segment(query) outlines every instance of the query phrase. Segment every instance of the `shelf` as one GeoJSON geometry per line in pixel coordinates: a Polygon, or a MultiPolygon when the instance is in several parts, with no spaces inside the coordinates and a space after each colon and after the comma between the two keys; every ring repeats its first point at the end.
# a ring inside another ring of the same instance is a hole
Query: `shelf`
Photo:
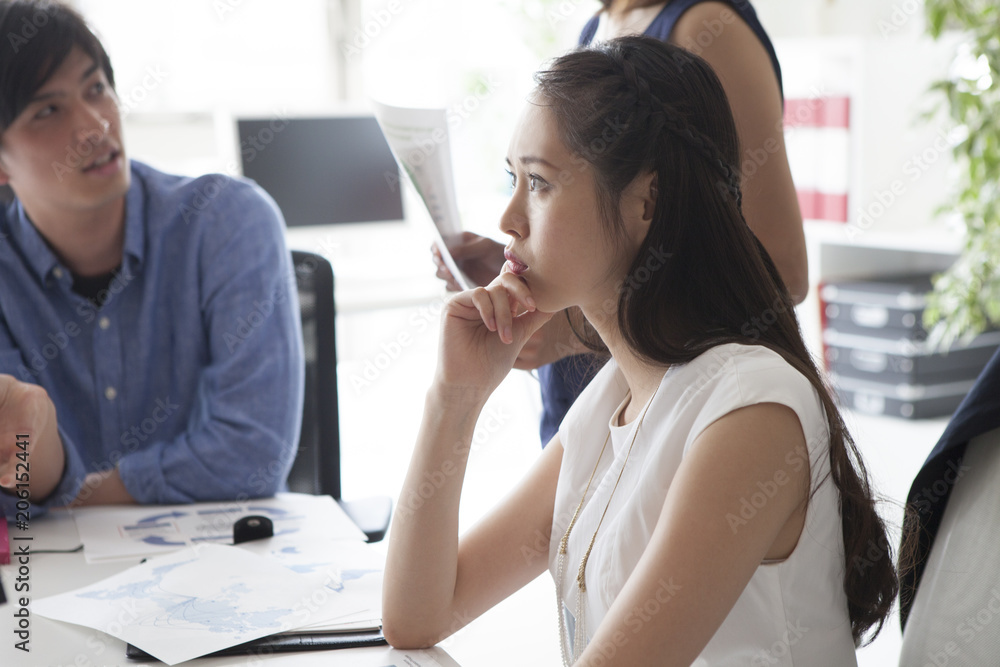
{"type": "Polygon", "coordinates": [[[834,245],[905,252],[931,253],[956,256],[961,252],[964,241],[964,231],[944,225],[915,225],[908,229],[898,229],[888,230],[864,228],[854,222],[849,224],[812,220],[806,220],[805,225],[806,241],[826,245],[834,245]]]}

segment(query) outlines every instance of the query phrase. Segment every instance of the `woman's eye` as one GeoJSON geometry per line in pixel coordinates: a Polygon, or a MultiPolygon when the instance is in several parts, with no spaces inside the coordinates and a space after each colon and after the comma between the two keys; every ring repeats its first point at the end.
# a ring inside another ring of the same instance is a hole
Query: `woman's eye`
{"type": "Polygon", "coordinates": [[[54,105],[47,105],[44,107],[35,114],[35,119],[44,119],[56,112],[56,108],[54,105]]]}
{"type": "Polygon", "coordinates": [[[534,174],[529,174],[529,191],[535,191],[540,189],[545,186],[545,181],[538,176],[534,174]]]}
{"type": "Polygon", "coordinates": [[[91,89],[93,93],[98,94],[102,94],[106,89],[104,82],[98,81],[93,85],[91,89]]]}
{"type": "Polygon", "coordinates": [[[516,188],[516,177],[513,172],[509,171],[510,170],[505,170],[510,180],[510,185],[512,191],[516,188]]]}

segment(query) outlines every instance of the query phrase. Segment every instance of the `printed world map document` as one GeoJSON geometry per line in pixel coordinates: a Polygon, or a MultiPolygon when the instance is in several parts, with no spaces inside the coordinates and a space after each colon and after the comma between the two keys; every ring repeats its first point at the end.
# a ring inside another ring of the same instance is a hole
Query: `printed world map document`
{"type": "Polygon", "coordinates": [[[450,150],[449,128],[445,109],[423,109],[392,106],[373,100],[374,112],[389,146],[401,169],[422,200],[433,222],[433,233],[444,262],[464,290],[475,286],[460,269],[448,250],[446,240],[460,233],[462,229],[458,212],[450,150]]]}

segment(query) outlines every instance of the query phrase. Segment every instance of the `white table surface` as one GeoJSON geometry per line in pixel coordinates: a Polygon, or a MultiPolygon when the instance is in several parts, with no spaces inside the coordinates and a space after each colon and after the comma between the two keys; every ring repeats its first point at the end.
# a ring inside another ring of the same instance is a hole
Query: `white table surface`
{"type": "MultiPolygon", "coordinates": [[[[0,607],[0,665],[7,667],[51,666],[94,667],[112,665],[135,667],[145,664],[162,665],[130,660],[125,657],[125,644],[120,640],[93,629],[52,620],[31,614],[29,630],[29,653],[14,648],[19,639],[14,633],[17,623],[14,613],[19,609],[18,598],[25,595],[35,599],[71,590],[99,581],[139,562],[140,560],[93,564],[86,563],[82,550],[74,553],[38,553],[30,556],[28,567],[29,593],[17,592],[15,588],[19,568],[16,562],[0,567],[0,573],[8,600],[7,604],[0,607]]],[[[188,661],[181,664],[202,667],[273,667],[279,665],[307,666],[311,665],[365,667],[411,666],[432,667],[460,667],[443,648],[435,648],[429,651],[396,651],[388,647],[369,647],[365,648],[298,652],[265,656],[236,656],[188,661]]],[[[51,515],[32,520],[28,531],[19,531],[11,524],[11,537],[34,537],[31,541],[13,542],[12,551],[19,544],[31,544],[34,549],[72,549],[81,543],[73,520],[67,512],[56,512],[51,515]]]]}

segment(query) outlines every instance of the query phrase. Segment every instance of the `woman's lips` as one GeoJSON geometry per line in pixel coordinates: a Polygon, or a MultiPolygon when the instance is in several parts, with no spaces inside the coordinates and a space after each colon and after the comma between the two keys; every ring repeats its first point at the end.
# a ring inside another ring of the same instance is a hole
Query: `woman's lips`
{"type": "Polygon", "coordinates": [[[520,276],[528,269],[528,266],[519,260],[519,259],[513,252],[505,249],[504,254],[507,268],[512,274],[520,276]]]}

